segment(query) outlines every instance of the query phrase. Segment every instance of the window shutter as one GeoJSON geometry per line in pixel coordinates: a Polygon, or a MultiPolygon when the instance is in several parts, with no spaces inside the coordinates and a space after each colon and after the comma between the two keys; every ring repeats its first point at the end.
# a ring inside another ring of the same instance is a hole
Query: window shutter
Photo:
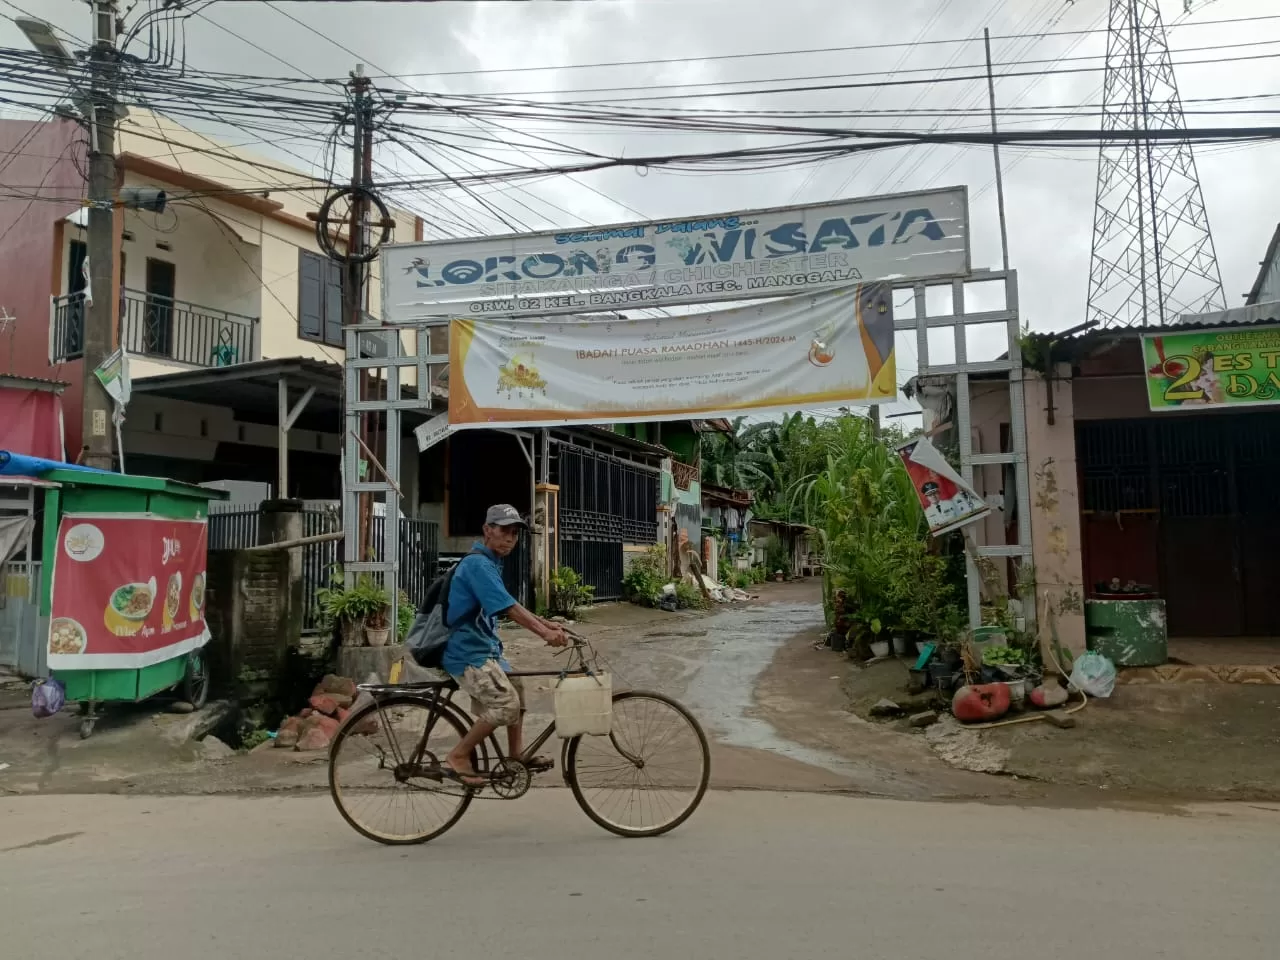
{"type": "Polygon", "coordinates": [[[304,251],[299,251],[299,289],[298,312],[300,335],[308,339],[321,339],[323,331],[323,273],[324,261],[319,257],[304,251]]]}
{"type": "Polygon", "coordinates": [[[340,347],[344,346],[342,331],[343,321],[343,266],[338,263],[330,260],[325,262],[325,292],[324,342],[340,347]]]}

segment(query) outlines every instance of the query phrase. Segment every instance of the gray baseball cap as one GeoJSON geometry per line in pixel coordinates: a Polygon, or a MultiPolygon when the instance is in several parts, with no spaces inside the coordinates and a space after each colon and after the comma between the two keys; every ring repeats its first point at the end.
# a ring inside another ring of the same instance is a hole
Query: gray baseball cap
{"type": "Polygon", "coordinates": [[[485,519],[485,525],[507,526],[514,525],[526,526],[527,524],[515,507],[508,504],[498,504],[488,507],[485,519]]]}

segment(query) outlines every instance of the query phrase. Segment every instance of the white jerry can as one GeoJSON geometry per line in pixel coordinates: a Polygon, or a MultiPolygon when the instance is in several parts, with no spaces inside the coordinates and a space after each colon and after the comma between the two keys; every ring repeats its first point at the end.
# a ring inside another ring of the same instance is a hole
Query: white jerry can
{"type": "Polygon", "coordinates": [[[556,735],[561,738],[569,738],[582,735],[605,736],[611,732],[612,710],[612,695],[611,674],[605,673],[592,676],[573,676],[561,678],[554,691],[554,706],[556,735]]]}

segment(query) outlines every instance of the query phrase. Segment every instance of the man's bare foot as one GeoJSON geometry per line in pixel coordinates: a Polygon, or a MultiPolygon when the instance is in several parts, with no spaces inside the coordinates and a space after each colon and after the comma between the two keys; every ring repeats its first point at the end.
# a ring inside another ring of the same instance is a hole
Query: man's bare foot
{"type": "Polygon", "coordinates": [[[451,756],[446,758],[446,765],[461,782],[468,786],[479,787],[486,785],[487,779],[480,775],[472,768],[470,763],[463,759],[456,759],[451,756]]]}

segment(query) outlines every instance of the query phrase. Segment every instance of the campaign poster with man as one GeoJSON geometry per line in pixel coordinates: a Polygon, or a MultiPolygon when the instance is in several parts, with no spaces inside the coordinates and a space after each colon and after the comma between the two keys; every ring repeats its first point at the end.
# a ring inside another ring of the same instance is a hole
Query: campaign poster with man
{"type": "Polygon", "coordinates": [[[991,509],[956,472],[927,438],[918,438],[896,449],[911,479],[933,536],[950,532],[980,519],[990,513],[991,509]]]}

